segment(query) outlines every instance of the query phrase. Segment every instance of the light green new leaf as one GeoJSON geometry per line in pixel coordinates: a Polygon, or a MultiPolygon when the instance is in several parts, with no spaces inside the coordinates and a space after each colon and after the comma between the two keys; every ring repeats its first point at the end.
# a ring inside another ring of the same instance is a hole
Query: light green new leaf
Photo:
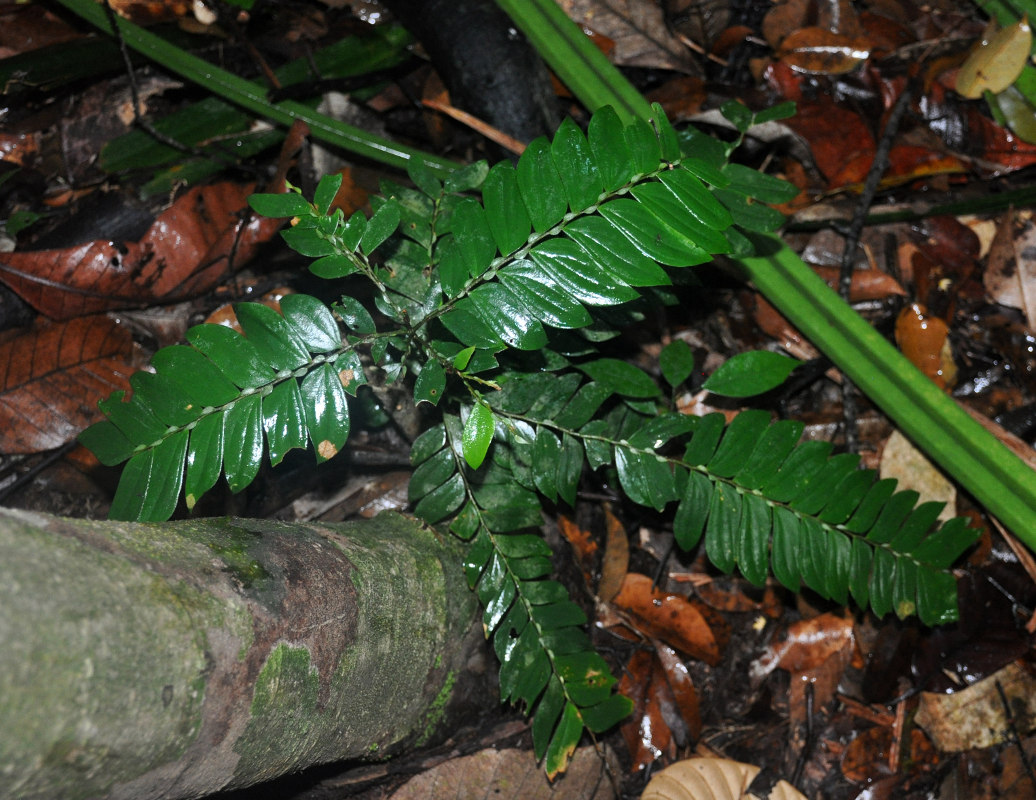
{"type": "Polygon", "coordinates": [[[482,402],[476,402],[463,427],[462,440],[462,452],[466,462],[473,469],[478,469],[484,460],[493,437],[494,427],[494,416],[490,407],[482,402]]]}
{"type": "Polygon", "coordinates": [[[312,205],[296,191],[289,191],[281,194],[253,194],[248,199],[249,206],[257,213],[263,216],[271,218],[283,218],[301,216],[311,216],[314,212],[312,205]]]}

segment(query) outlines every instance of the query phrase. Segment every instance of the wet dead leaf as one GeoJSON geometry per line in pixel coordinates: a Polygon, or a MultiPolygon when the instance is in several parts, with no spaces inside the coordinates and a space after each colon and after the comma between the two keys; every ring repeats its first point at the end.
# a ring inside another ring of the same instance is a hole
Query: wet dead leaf
{"type": "Polygon", "coordinates": [[[1009,730],[1009,725],[1000,691],[1001,688],[1010,709],[1012,724],[1020,737],[1036,729],[1036,680],[1028,667],[1021,662],[1013,662],[995,673],[957,692],[946,694],[925,692],[921,694],[919,706],[915,719],[917,723],[929,736],[937,748],[944,752],[962,752],[970,749],[987,747],[1004,741],[1009,730]]]}
{"type": "Polygon", "coordinates": [[[189,189],[156,218],[143,238],[135,242],[116,242],[99,239],[64,249],[0,253],[0,279],[34,308],[52,319],[64,319],[111,310],[165,303],[196,296],[212,289],[251,258],[258,246],[276,233],[283,221],[264,218],[247,212],[247,198],[255,187],[226,182],[189,189]]]}
{"type": "Polygon", "coordinates": [[[870,54],[867,41],[837,33],[824,28],[813,26],[799,29],[783,39],[777,51],[778,58],[799,72],[810,74],[836,75],[847,73],[857,68],[870,54]]]}
{"type": "Polygon", "coordinates": [[[560,5],[572,19],[589,32],[607,37],[615,44],[608,59],[618,65],[662,68],[685,72],[693,70],[693,64],[684,45],[666,26],[661,4],[652,2],[648,3],[630,0],[560,0],[560,5]]]}
{"type": "Polygon", "coordinates": [[[622,522],[613,514],[609,508],[605,507],[606,530],[607,534],[605,553],[602,564],[600,581],[598,585],[598,596],[601,601],[608,602],[612,600],[620,590],[624,579],[628,571],[629,559],[629,540],[622,522]]]}
{"type": "Polygon", "coordinates": [[[692,743],[700,738],[702,726],[699,697],[686,664],[673,649],[661,642],[655,642],[655,653],[667,681],[675,706],[686,729],[687,735],[692,743]]]}
{"type": "Polygon", "coordinates": [[[0,341],[0,452],[7,454],[40,452],[58,447],[73,439],[82,430],[102,417],[96,406],[98,400],[108,396],[112,391],[129,389],[130,361],[133,349],[132,337],[125,327],[102,315],[75,319],[66,323],[40,322],[31,329],[0,341]]]}
{"type": "Polygon", "coordinates": [[[557,521],[560,533],[572,547],[574,556],[588,587],[592,587],[594,583],[593,576],[596,569],[596,562],[598,551],[598,543],[593,537],[590,531],[582,529],[573,519],[565,515],[560,515],[557,521]]]}
{"type": "Polygon", "coordinates": [[[683,653],[714,666],[718,663],[729,637],[729,626],[721,617],[706,606],[682,596],[657,590],[648,576],[629,572],[612,604],[628,614],[632,622],[647,635],[661,640],[683,653]]]}
{"type": "Polygon", "coordinates": [[[671,727],[664,717],[663,705],[671,703],[671,694],[659,661],[654,653],[648,650],[636,650],[629,660],[618,685],[618,691],[631,699],[634,704],[634,711],[620,729],[632,759],[631,770],[635,773],[645,770],[658,760],[675,758],[675,746],[671,727]]]}
{"type": "Polygon", "coordinates": [[[929,315],[926,308],[918,303],[913,303],[901,311],[897,318],[895,329],[895,337],[901,351],[912,363],[941,388],[951,387],[956,380],[957,371],[948,337],[948,326],[942,319],[929,315]]]}
{"type": "Polygon", "coordinates": [[[984,286],[991,300],[1003,305],[1023,310],[1029,330],[1036,330],[1036,258],[1032,258],[1036,250],[1036,227],[1031,214],[1005,214],[991,243],[983,279],[984,286]]]}
{"type": "MultiPolygon", "coordinates": [[[[893,730],[890,726],[871,728],[857,735],[849,744],[842,756],[842,773],[848,780],[859,783],[871,783],[889,775],[889,756],[894,745],[893,730]]],[[[904,756],[908,757],[913,769],[935,766],[939,759],[930,742],[922,731],[915,729],[909,731],[909,738],[904,756]]]]}

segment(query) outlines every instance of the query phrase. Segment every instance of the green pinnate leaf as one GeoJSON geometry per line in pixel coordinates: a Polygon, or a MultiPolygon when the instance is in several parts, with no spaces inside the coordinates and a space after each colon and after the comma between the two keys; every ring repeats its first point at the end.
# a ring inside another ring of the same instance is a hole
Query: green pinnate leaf
{"type": "Polygon", "coordinates": [[[600,173],[605,190],[611,192],[625,185],[632,176],[632,156],[625,138],[623,122],[611,106],[605,106],[594,114],[588,126],[588,140],[600,173]]]}
{"type": "Polygon", "coordinates": [[[500,275],[501,284],[513,295],[515,301],[523,306],[526,311],[544,324],[560,329],[579,328],[591,324],[592,318],[585,308],[566,291],[553,282],[545,282],[545,277],[540,267],[530,261],[522,260],[509,265],[500,275]]]}
{"type": "Polygon", "coordinates": [[[444,448],[418,466],[412,475],[409,484],[408,490],[410,502],[418,502],[444,483],[456,473],[457,467],[452,450],[444,448]]]}
{"type": "Polygon", "coordinates": [[[107,466],[114,466],[130,458],[134,454],[135,445],[109,420],[105,419],[95,423],[79,434],[78,441],[95,455],[101,463],[107,466]]]}
{"type": "Polygon", "coordinates": [[[164,439],[159,445],[138,453],[131,458],[124,469],[109,512],[111,519],[135,521],[162,521],[168,519],[175,509],[183,483],[184,467],[188,441],[188,431],[182,430],[164,439]]]}
{"type": "Polygon", "coordinates": [[[659,218],[642,204],[629,199],[621,198],[604,203],[598,211],[619,230],[644,254],[662,264],[677,267],[691,266],[711,261],[711,255],[690,238],[659,218]]]}
{"type": "Polygon", "coordinates": [[[873,470],[855,470],[844,477],[832,492],[829,500],[822,510],[820,516],[822,522],[832,525],[844,524],[863,499],[874,482],[875,474],[873,470]]]}
{"type": "Polygon", "coordinates": [[[427,402],[434,406],[438,405],[446,386],[446,373],[441,363],[435,358],[431,358],[424,365],[414,384],[414,399],[415,403],[427,402]]]}
{"type": "Polygon", "coordinates": [[[360,250],[368,256],[395,232],[400,222],[400,208],[395,202],[386,202],[369,219],[362,233],[359,243],[360,250]]]}
{"type": "Polygon", "coordinates": [[[720,110],[721,114],[734,125],[737,130],[742,134],[748,131],[753,124],[754,116],[751,110],[738,100],[729,100],[721,105],[720,110]]]}
{"type": "Polygon", "coordinates": [[[717,483],[711,497],[705,536],[706,553],[717,569],[729,573],[733,571],[738,551],[738,541],[741,530],[742,495],[733,488],[724,483],[717,483]]]}
{"type": "Polygon", "coordinates": [[[463,310],[470,308],[486,325],[497,336],[508,345],[523,350],[538,350],[547,344],[546,334],[540,322],[524,304],[519,296],[511,292],[508,287],[500,283],[485,283],[472,290],[468,297],[459,302],[455,308],[463,310]]]}
{"type": "Polygon", "coordinates": [[[559,439],[553,432],[541,426],[537,432],[532,454],[533,476],[537,489],[548,499],[553,503],[557,497],[557,487],[556,483],[558,462],[561,451],[561,443],[559,439]]]}
{"type": "Polygon", "coordinates": [[[537,706],[531,727],[535,758],[539,760],[543,758],[553,732],[559,720],[566,701],[562,685],[556,674],[551,676],[545,691],[537,706]]]}
{"type": "Polygon", "coordinates": [[[638,175],[648,175],[659,168],[661,159],[661,151],[656,133],[644,119],[637,118],[633,123],[626,126],[623,132],[634,173],[638,175]]]}
{"type": "Polygon", "coordinates": [[[615,279],[631,286],[658,286],[671,284],[669,276],[654,260],[644,255],[613,224],[598,216],[583,216],[565,226],[564,233],[583,249],[590,260],[615,279]]]}
{"type": "Polygon", "coordinates": [[[674,536],[677,543],[683,550],[690,550],[698,544],[704,531],[713,490],[713,485],[706,475],[696,470],[689,470],[683,490],[683,494],[673,521],[674,536]]]}
{"type": "Polygon", "coordinates": [[[596,204],[604,189],[604,181],[598,168],[594,154],[586,138],[578,127],[571,119],[566,117],[558,129],[552,143],[551,151],[554,162],[563,183],[569,207],[573,212],[578,212],[596,204]]]}
{"type": "Polygon", "coordinates": [[[465,488],[460,472],[455,475],[416,504],[414,510],[415,515],[423,519],[430,524],[434,524],[444,519],[456,511],[463,504],[465,497],[465,488]]]}
{"type": "Polygon", "coordinates": [[[622,281],[603,271],[595,263],[587,263],[585,251],[573,241],[561,238],[554,238],[542,242],[531,249],[529,255],[540,271],[542,284],[557,286],[576,300],[589,306],[609,306],[635,299],[639,293],[622,281]]]}
{"type": "Polygon", "coordinates": [[[665,460],[653,454],[635,451],[618,445],[615,449],[615,461],[621,486],[628,497],[635,502],[661,511],[668,502],[677,498],[676,484],[670,464],[665,460]]]}
{"type": "Polygon", "coordinates": [[[259,352],[254,344],[235,330],[222,325],[204,324],[189,328],[185,335],[190,344],[218,365],[222,373],[240,388],[255,388],[274,380],[275,371],[259,352]]]}
{"type": "Polygon", "coordinates": [[[475,403],[464,424],[462,435],[462,452],[465,460],[471,469],[477,469],[484,460],[493,437],[495,422],[492,410],[488,405],[480,401],[475,403]]]}
{"type": "Polygon", "coordinates": [[[798,194],[798,189],[791,183],[743,165],[730,163],[723,166],[723,172],[731,180],[726,189],[752,198],[763,203],[782,203],[792,201],[798,194]]]}
{"type": "Polygon", "coordinates": [[[281,218],[312,215],[314,211],[312,205],[307,201],[296,191],[288,191],[280,194],[253,194],[248,199],[249,206],[257,213],[263,216],[273,218],[281,218]]]}
{"type": "Polygon", "coordinates": [[[760,394],[779,386],[788,376],[795,367],[800,366],[802,362],[780,354],[768,351],[749,351],[737,354],[722,364],[703,384],[703,388],[721,396],[732,397],[746,397],[760,394]]]}
{"type": "Polygon", "coordinates": [[[591,379],[609,391],[626,397],[643,398],[655,397],[659,395],[659,389],[651,378],[639,368],[623,360],[611,358],[602,358],[579,366],[591,379]]]}
{"type": "Polygon", "coordinates": [[[261,405],[263,429],[266,435],[269,458],[271,465],[275,466],[281,462],[289,450],[305,448],[308,442],[305,413],[302,397],[297,380],[291,379],[277,384],[270,393],[262,398],[261,405]]]}
{"type": "Polygon", "coordinates": [[[663,377],[673,388],[678,387],[693,374],[695,367],[695,360],[693,351],[687,343],[680,339],[674,339],[663,348],[659,357],[659,367],[663,377]]]}
{"type": "Polygon", "coordinates": [[[324,353],[332,351],[341,345],[341,338],[338,326],[330,310],[317,298],[303,294],[288,294],[281,299],[280,306],[285,319],[311,353],[324,353]]]}
{"type": "Polygon", "coordinates": [[[425,165],[416,159],[410,159],[407,163],[406,171],[408,176],[418,189],[431,198],[436,199],[440,197],[443,192],[443,184],[437,179],[432,171],[425,165]]]}
{"type": "Polygon", "coordinates": [[[303,341],[283,317],[275,311],[267,306],[257,303],[240,303],[234,307],[239,322],[247,338],[256,349],[262,360],[276,370],[294,370],[309,361],[309,354],[303,341]]]}
{"type": "Polygon", "coordinates": [[[473,198],[464,198],[455,207],[451,221],[451,230],[457,243],[460,255],[468,275],[478,277],[485,271],[496,254],[497,250],[496,241],[487,222],[482,206],[473,198]]]}
{"type": "Polygon", "coordinates": [[[714,197],[697,176],[685,167],[678,167],[661,173],[658,179],[661,185],[672,194],[686,214],[692,216],[702,224],[717,231],[723,231],[733,224],[733,219],[728,209],[714,197]]]}
{"type": "Polygon", "coordinates": [[[314,199],[313,204],[318,214],[327,214],[342,184],[344,176],[342,172],[335,172],[324,176],[319,182],[314,193],[314,199]]]}
{"type": "Polygon", "coordinates": [[[443,187],[447,192],[460,193],[474,190],[482,186],[487,177],[489,166],[485,160],[478,160],[450,172],[444,180],[443,187]]]}
{"type": "Polygon", "coordinates": [[[224,473],[231,492],[238,493],[249,485],[255,478],[259,470],[263,453],[263,434],[260,395],[254,394],[240,399],[224,412],[224,473]]]}
{"type": "Polygon", "coordinates": [[[674,162],[680,159],[681,154],[678,137],[667,117],[662,106],[654,101],[651,105],[653,115],[651,123],[655,130],[658,140],[662,159],[668,162],[674,162]]]}
{"type": "Polygon", "coordinates": [[[568,206],[567,195],[551,154],[551,146],[547,139],[541,137],[530,142],[520,158],[516,169],[518,184],[533,227],[539,233],[545,233],[562,220],[568,206]]]}
{"type": "Polygon", "coordinates": [[[566,702],[559,722],[544,757],[543,767],[549,779],[553,780],[557,775],[565,770],[577,746],[582,734],[583,722],[577,707],[570,702],[566,702]]]}
{"type": "Polygon", "coordinates": [[[216,407],[232,401],[239,395],[239,390],[216,365],[197,349],[183,345],[175,345],[161,349],[153,355],[152,364],[157,372],[170,380],[191,402],[198,409],[208,406],[216,407]]]}
{"type": "Polygon", "coordinates": [[[626,718],[633,712],[634,705],[632,700],[620,694],[612,694],[606,699],[599,703],[580,709],[584,724],[590,731],[598,733],[606,731],[626,718]]]}
{"type": "Polygon", "coordinates": [[[739,485],[751,490],[757,489],[765,482],[772,479],[794,449],[804,429],[804,422],[789,420],[780,420],[771,424],[762,434],[750,456],[734,477],[739,485]]]}
{"type": "Polygon", "coordinates": [[[751,454],[760,438],[770,423],[770,413],[760,410],[751,410],[739,413],[727,427],[715,455],[706,464],[711,474],[726,478],[734,476],[751,454]]]}
{"type": "Polygon", "coordinates": [[[126,439],[134,445],[150,445],[162,439],[169,428],[138,400],[133,398],[125,402],[121,401],[126,392],[116,391],[108,398],[98,402],[98,407],[119,430],[126,439]]]}
{"type": "Polygon", "coordinates": [[[486,177],[482,192],[486,220],[501,254],[508,255],[526,243],[531,231],[531,221],[520,191],[515,170],[509,162],[501,162],[493,167],[486,177]]]}
{"type": "Polygon", "coordinates": [[[200,498],[215,485],[222,471],[224,455],[224,422],[222,414],[212,414],[202,418],[189,434],[189,443],[186,455],[186,473],[184,481],[184,492],[187,509],[192,510],[200,498]]]}
{"type": "Polygon", "coordinates": [[[301,381],[300,390],[309,435],[314,447],[318,462],[328,460],[338,453],[347,439],[350,429],[350,415],[345,391],[337,372],[329,363],[323,363],[313,370],[301,381]]]}
{"type": "Polygon", "coordinates": [[[197,419],[203,409],[182,393],[176,384],[165,375],[141,371],[133,374],[130,378],[130,384],[134,398],[154,414],[156,418],[170,426],[182,427],[197,419]]]}

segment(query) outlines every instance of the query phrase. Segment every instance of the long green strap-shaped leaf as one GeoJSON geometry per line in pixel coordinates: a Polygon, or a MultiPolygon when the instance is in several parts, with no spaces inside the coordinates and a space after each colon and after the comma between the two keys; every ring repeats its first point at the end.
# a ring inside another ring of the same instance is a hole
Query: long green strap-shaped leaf
{"type": "MultiPolygon", "coordinates": [[[[118,25],[122,36],[127,45],[170,70],[255,114],[281,125],[290,126],[296,119],[307,123],[313,137],[361,156],[403,170],[411,159],[418,160],[439,177],[443,177],[459,165],[452,161],[389,141],[314,111],[303,104],[294,101],[270,102],[261,86],[239,77],[193,55],[124,19],[118,18],[118,25]]],[[[108,34],[113,32],[104,8],[93,0],[58,0],[62,5],[108,34]]]]}
{"type": "Polygon", "coordinates": [[[497,0],[497,4],[510,16],[561,80],[591,112],[611,104],[626,124],[638,117],[647,120],[652,114],[650,106],[639,91],[630,84],[584,32],[572,22],[555,0],[497,0]]]}
{"type": "Polygon", "coordinates": [[[877,405],[936,462],[1031,548],[1036,549],[1036,473],[932,382],[831,290],[792,250],[775,237],[756,239],[759,255],[739,260],[749,280],[877,405]]]}

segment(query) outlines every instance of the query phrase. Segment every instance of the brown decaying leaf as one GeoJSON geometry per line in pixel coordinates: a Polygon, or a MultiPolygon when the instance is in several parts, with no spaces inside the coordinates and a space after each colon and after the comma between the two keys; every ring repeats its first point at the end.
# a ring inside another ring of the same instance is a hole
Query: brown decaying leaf
{"type": "Polygon", "coordinates": [[[614,515],[607,505],[604,510],[605,516],[607,537],[605,551],[601,569],[601,578],[598,584],[598,596],[600,600],[606,602],[610,601],[618,594],[628,570],[629,560],[629,540],[622,522],[614,515]]]}
{"type": "Polygon", "coordinates": [[[7,253],[0,255],[0,279],[34,308],[52,319],[64,319],[111,310],[169,302],[202,294],[218,285],[236,268],[251,258],[259,244],[271,238],[283,223],[248,213],[246,202],[254,187],[225,182],[190,189],[159,215],[141,241],[126,243],[97,240],[66,249],[7,253]]]}
{"type": "Polygon", "coordinates": [[[730,635],[729,626],[716,612],[704,605],[682,596],[661,591],[654,587],[650,577],[635,573],[628,573],[612,604],[627,613],[632,623],[645,634],[663,641],[678,650],[713,666],[717,665],[730,635]]]}
{"type": "Polygon", "coordinates": [[[896,341],[902,352],[912,363],[941,388],[953,387],[957,376],[957,371],[948,337],[948,326],[942,319],[929,315],[926,308],[918,303],[913,303],[901,310],[896,321],[895,332],[896,341]]]}
{"type": "Polygon", "coordinates": [[[656,656],[665,676],[675,706],[686,729],[687,734],[692,744],[700,738],[702,726],[699,698],[686,664],[673,649],[661,642],[654,642],[656,656]]]}
{"type": "Polygon", "coordinates": [[[128,365],[133,347],[131,335],[127,329],[104,315],[76,319],[66,323],[39,322],[33,329],[7,338],[0,346],[0,452],[7,454],[38,452],[58,447],[73,439],[80,431],[101,417],[95,403],[117,389],[128,389],[128,377],[132,370],[128,365]]]}
{"type": "MultiPolygon", "coordinates": [[[[890,775],[889,764],[890,752],[893,746],[893,732],[891,727],[874,727],[860,733],[851,741],[842,754],[842,773],[846,779],[859,783],[870,783],[890,775]]],[[[938,763],[939,757],[923,732],[915,728],[910,731],[905,756],[911,761],[912,769],[930,768],[938,763]]]]}
{"type": "Polygon", "coordinates": [[[1006,696],[1014,728],[1020,737],[1036,729],[1036,681],[1029,666],[1022,662],[1013,662],[995,673],[953,694],[922,692],[915,721],[929,736],[937,748],[944,752],[960,752],[974,748],[983,748],[1005,741],[1010,729],[1005,713],[1004,702],[999,690],[1006,696]]]}
{"type": "Polygon", "coordinates": [[[795,70],[808,74],[834,75],[847,73],[855,69],[870,56],[868,43],[858,37],[852,37],[815,26],[810,26],[794,31],[783,39],[777,51],[777,56],[795,70]]]}
{"type": "Polygon", "coordinates": [[[1036,228],[1031,214],[1005,214],[991,243],[983,279],[984,286],[990,298],[997,303],[1023,310],[1029,330],[1036,330],[1036,228]]]}
{"type": "Polygon", "coordinates": [[[669,691],[660,664],[654,654],[647,650],[637,650],[632,655],[618,684],[618,691],[631,699],[634,704],[634,712],[620,728],[632,760],[631,770],[638,773],[660,759],[671,760],[676,754],[671,730],[663,716],[660,692],[669,691]]]}
{"type": "MultiPolygon", "coordinates": [[[[853,271],[850,290],[850,302],[859,302],[885,299],[892,295],[904,296],[908,294],[897,280],[887,273],[876,269],[858,269],[853,271]]],[[[839,278],[839,269],[832,267],[822,267],[812,267],[816,273],[832,288],[836,288],[839,278]]]]}
{"type": "Polygon", "coordinates": [[[593,575],[596,569],[596,561],[599,548],[590,531],[582,529],[573,519],[565,515],[560,515],[557,520],[560,533],[572,547],[576,562],[582,572],[586,585],[590,588],[594,585],[593,575]]]}
{"type": "Polygon", "coordinates": [[[667,28],[660,3],[633,0],[561,0],[560,4],[569,16],[586,30],[605,36],[614,43],[614,48],[609,54],[609,59],[617,65],[648,67],[686,71],[693,69],[692,62],[684,45],[667,28]]]}
{"type": "Polygon", "coordinates": [[[812,685],[815,707],[822,707],[834,698],[840,680],[853,655],[855,643],[851,616],[827,613],[796,622],[788,627],[786,635],[781,641],[773,643],[751,667],[751,676],[758,679],[768,674],[777,667],[790,673],[792,677],[789,700],[789,715],[794,722],[804,721],[806,714],[805,694],[807,685],[812,685]]]}

